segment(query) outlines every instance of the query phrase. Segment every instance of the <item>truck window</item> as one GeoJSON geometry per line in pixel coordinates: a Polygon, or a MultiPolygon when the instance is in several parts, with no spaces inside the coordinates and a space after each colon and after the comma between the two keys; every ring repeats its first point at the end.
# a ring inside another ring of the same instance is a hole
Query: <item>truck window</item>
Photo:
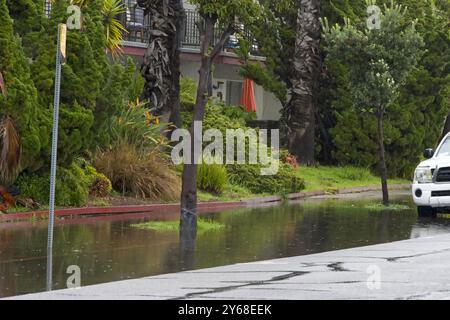
{"type": "Polygon", "coordinates": [[[450,154],[450,138],[447,138],[444,142],[439,149],[437,156],[439,157],[444,156],[449,156],[450,154]]]}

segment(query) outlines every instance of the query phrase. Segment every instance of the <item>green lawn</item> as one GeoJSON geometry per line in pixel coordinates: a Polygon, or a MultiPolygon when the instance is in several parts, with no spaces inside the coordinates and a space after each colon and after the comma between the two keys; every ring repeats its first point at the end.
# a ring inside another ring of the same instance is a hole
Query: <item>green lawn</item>
{"type": "MultiPolygon", "coordinates": [[[[375,186],[380,184],[380,178],[373,175],[368,169],[351,167],[331,167],[321,166],[319,167],[299,167],[297,170],[297,175],[305,180],[305,189],[302,191],[314,191],[323,190],[333,192],[338,189],[358,187],[375,186]]],[[[199,191],[199,201],[233,201],[244,200],[257,197],[272,196],[268,194],[253,194],[245,188],[237,186],[228,185],[226,189],[222,195],[215,195],[205,192],[199,191]]],[[[408,184],[412,182],[405,179],[392,179],[387,183],[392,184],[408,184]]]]}
{"type": "MultiPolygon", "coordinates": [[[[305,180],[306,187],[304,191],[327,190],[333,190],[345,188],[360,187],[378,185],[380,184],[380,178],[373,175],[368,169],[351,167],[301,167],[297,169],[298,176],[299,176],[305,180]]],[[[388,184],[407,184],[412,182],[404,179],[395,179],[393,180],[389,180],[388,184]]]]}

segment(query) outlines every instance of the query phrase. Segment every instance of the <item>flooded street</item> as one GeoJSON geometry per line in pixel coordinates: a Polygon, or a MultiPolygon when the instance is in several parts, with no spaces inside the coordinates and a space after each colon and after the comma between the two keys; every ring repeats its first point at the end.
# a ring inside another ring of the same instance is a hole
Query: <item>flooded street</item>
{"type": "MultiPolygon", "coordinates": [[[[58,222],[55,228],[54,253],[54,289],[66,288],[67,268],[71,265],[78,265],[81,269],[81,286],[93,284],[215,266],[301,255],[427,236],[450,232],[450,220],[443,217],[435,219],[419,219],[409,196],[409,190],[393,193],[393,202],[410,206],[405,210],[372,210],[368,204],[379,195],[359,195],[345,196],[335,199],[328,197],[303,201],[287,205],[235,210],[208,214],[203,216],[219,222],[226,228],[198,234],[195,254],[181,261],[178,231],[159,232],[134,228],[129,225],[150,220],[152,214],[129,217],[124,215],[107,218],[85,218],[79,222],[67,220],[58,222]]],[[[36,292],[45,291],[47,230],[47,221],[0,224],[0,297],[36,292]]]]}

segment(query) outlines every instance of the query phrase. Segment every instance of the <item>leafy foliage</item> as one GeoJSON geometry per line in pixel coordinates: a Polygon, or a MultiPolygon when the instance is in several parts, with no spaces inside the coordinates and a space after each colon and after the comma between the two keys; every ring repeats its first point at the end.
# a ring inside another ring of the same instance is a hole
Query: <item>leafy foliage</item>
{"type": "Polygon", "coordinates": [[[280,163],[279,171],[276,175],[270,176],[261,176],[260,167],[256,165],[233,165],[228,166],[229,176],[230,182],[239,185],[246,187],[254,193],[281,194],[286,194],[299,192],[305,188],[304,180],[297,176],[290,166],[285,164],[280,163]]]}
{"type": "MultiPolygon", "coordinates": [[[[70,164],[67,168],[63,167],[57,167],[57,175],[55,197],[56,205],[61,206],[82,206],[87,203],[90,185],[92,182],[92,178],[87,171],[83,169],[75,163],[70,164]]],[[[49,185],[50,179],[48,173],[41,174],[33,173],[24,173],[15,181],[24,196],[29,197],[42,204],[48,203],[49,195],[49,185]]]]}
{"type": "MultiPolygon", "coordinates": [[[[395,102],[391,104],[388,117],[384,120],[387,165],[390,176],[401,176],[410,178],[412,172],[419,161],[423,148],[436,145],[441,133],[444,120],[449,111],[449,99],[444,96],[449,84],[448,70],[450,53],[448,27],[449,22],[448,15],[443,2],[403,0],[399,3],[409,6],[404,21],[411,21],[418,18],[415,28],[422,35],[427,49],[419,61],[417,66],[407,78],[405,84],[400,90],[395,102]]],[[[321,159],[332,158],[339,164],[348,164],[367,167],[377,170],[378,158],[375,142],[376,123],[374,119],[363,114],[355,114],[352,107],[353,103],[348,75],[348,68],[334,59],[327,59],[328,74],[322,86],[320,113],[332,141],[330,155],[321,159]]],[[[350,7],[339,7],[339,17],[335,21],[343,21],[342,16],[348,16],[353,18],[358,14],[360,19],[365,17],[364,8],[356,10],[357,4],[353,2],[350,7]]],[[[326,17],[333,17],[333,9],[327,9],[326,17]]]]}
{"type": "Polygon", "coordinates": [[[203,163],[198,166],[198,173],[197,184],[200,189],[206,191],[211,192],[216,194],[220,194],[223,192],[228,181],[227,171],[225,166],[217,164],[207,164],[203,163]]]}
{"type": "MultiPolygon", "coordinates": [[[[111,54],[115,57],[122,53],[121,42],[123,39],[123,34],[128,32],[125,28],[117,18],[121,14],[125,13],[126,10],[121,0],[104,0],[103,5],[101,11],[104,28],[105,31],[106,45],[111,54]]],[[[87,6],[94,1],[82,0],[74,0],[73,3],[80,6],[83,10],[87,6]]]]}
{"type": "Polygon", "coordinates": [[[350,89],[353,97],[354,106],[363,112],[383,114],[396,97],[400,88],[416,64],[418,59],[422,53],[420,49],[423,45],[423,39],[416,31],[414,22],[408,24],[404,19],[405,13],[401,5],[394,5],[385,8],[385,13],[380,16],[382,27],[378,30],[369,30],[364,26],[356,27],[347,19],[344,26],[336,25],[330,28],[325,18],[325,38],[330,59],[337,59],[348,67],[348,74],[351,85],[350,89]]]}
{"type": "Polygon", "coordinates": [[[91,166],[87,166],[86,170],[88,173],[90,177],[89,195],[96,197],[105,197],[109,195],[112,190],[112,185],[110,180],[103,174],[98,172],[95,168],[91,166]]]}
{"type": "Polygon", "coordinates": [[[121,111],[118,115],[111,116],[109,122],[108,133],[111,140],[111,146],[127,144],[136,148],[136,150],[144,152],[158,148],[167,145],[167,139],[160,134],[167,128],[167,124],[160,123],[158,118],[153,116],[148,109],[146,109],[144,104],[138,100],[134,103],[132,103],[121,111]]]}
{"type": "MultiPolygon", "coordinates": [[[[230,183],[246,187],[255,193],[263,193],[282,194],[301,191],[304,187],[304,182],[301,178],[297,177],[291,166],[280,162],[280,169],[279,173],[273,176],[261,176],[261,165],[241,165],[237,164],[225,166],[230,183]]],[[[212,98],[206,106],[205,117],[203,123],[203,130],[214,129],[220,130],[225,138],[227,129],[241,129],[245,131],[252,129],[246,125],[246,119],[251,120],[252,115],[246,112],[241,108],[232,106],[228,106],[212,98]]],[[[192,95],[195,91],[189,80],[184,79],[181,93],[184,101],[192,99],[192,95]]],[[[202,174],[211,174],[211,172],[222,171],[219,167],[208,170],[206,165],[200,165],[199,171],[199,184],[201,179],[202,174]]],[[[191,114],[188,112],[182,112],[184,125],[187,127],[191,120],[191,114]]],[[[248,160],[248,142],[246,142],[246,156],[248,160]]],[[[199,185],[199,187],[208,191],[216,191],[207,189],[199,185]]],[[[226,140],[225,142],[224,150],[226,150],[226,140]]],[[[225,178],[220,178],[220,180],[225,180],[225,178]]]]}

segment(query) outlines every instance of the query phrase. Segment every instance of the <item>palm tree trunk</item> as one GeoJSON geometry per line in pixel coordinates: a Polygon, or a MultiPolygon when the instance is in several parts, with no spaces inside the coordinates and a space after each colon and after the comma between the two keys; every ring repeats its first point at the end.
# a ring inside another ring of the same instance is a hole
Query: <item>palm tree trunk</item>
{"type": "Polygon", "coordinates": [[[298,16],[299,20],[295,48],[294,67],[291,98],[284,109],[284,117],[287,127],[286,138],[287,136],[287,144],[290,152],[296,155],[301,163],[308,165],[314,164],[315,130],[315,88],[318,80],[318,76],[320,69],[321,59],[319,50],[321,29],[320,22],[320,0],[299,0],[299,5],[298,16]]]}
{"type": "Polygon", "coordinates": [[[147,37],[148,47],[141,68],[141,73],[145,81],[145,85],[143,94],[143,98],[150,100],[150,107],[155,115],[161,116],[163,121],[170,121],[178,127],[181,127],[180,106],[180,100],[179,96],[180,88],[180,32],[184,18],[182,0],[138,0],[138,4],[145,9],[145,15],[150,17],[150,24],[147,37]]]}

